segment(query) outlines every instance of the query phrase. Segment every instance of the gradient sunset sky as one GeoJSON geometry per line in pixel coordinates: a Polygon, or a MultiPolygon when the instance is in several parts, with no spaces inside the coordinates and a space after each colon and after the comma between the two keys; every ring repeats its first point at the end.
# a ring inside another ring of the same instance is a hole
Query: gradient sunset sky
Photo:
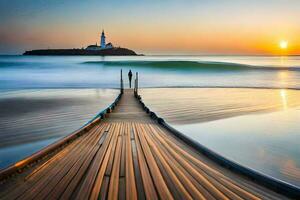
{"type": "Polygon", "coordinates": [[[106,32],[107,40],[115,45],[130,48],[139,53],[152,54],[276,54],[300,54],[300,0],[254,0],[250,1],[240,0],[126,0],[55,0],[48,1],[44,0],[0,0],[0,54],[19,54],[26,50],[46,48],[81,48],[91,44],[99,43],[99,36],[103,28],[106,32]],[[278,47],[281,40],[288,41],[288,48],[284,50],[278,47]]]}

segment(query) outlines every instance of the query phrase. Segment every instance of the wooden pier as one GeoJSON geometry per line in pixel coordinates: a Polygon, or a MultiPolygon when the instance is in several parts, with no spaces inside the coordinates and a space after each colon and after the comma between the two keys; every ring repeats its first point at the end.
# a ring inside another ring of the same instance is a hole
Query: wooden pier
{"type": "Polygon", "coordinates": [[[123,90],[123,94],[118,103],[113,106],[114,110],[110,110],[104,119],[98,120],[82,133],[53,149],[47,153],[43,152],[43,156],[38,156],[32,162],[27,160],[20,161],[19,166],[24,162],[29,162],[17,170],[14,168],[2,175],[0,194],[0,199],[149,199],[153,200],[158,199],[285,199],[286,197],[274,192],[244,176],[235,173],[228,169],[221,166],[177,137],[154,120],[143,109],[139,101],[134,95],[133,90],[123,90]]]}

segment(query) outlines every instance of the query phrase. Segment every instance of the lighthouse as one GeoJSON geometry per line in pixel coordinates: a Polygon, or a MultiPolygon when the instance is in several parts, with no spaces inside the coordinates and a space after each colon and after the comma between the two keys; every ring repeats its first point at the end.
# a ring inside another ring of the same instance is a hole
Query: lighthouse
{"type": "Polygon", "coordinates": [[[110,42],[106,44],[106,37],[104,31],[105,30],[103,30],[100,37],[100,45],[99,47],[96,42],[96,45],[91,45],[87,46],[86,50],[95,51],[107,49],[111,49],[114,48],[113,44],[110,42]]]}
{"type": "Polygon", "coordinates": [[[100,46],[102,50],[103,49],[106,48],[106,44],[104,31],[103,29],[101,36],[100,46]]]}

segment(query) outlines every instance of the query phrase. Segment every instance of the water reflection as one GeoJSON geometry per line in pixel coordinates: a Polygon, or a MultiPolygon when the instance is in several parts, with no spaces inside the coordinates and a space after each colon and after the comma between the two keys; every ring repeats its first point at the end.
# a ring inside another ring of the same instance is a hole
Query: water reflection
{"type": "Polygon", "coordinates": [[[297,163],[291,158],[288,159],[283,162],[282,161],[281,173],[283,173],[283,174],[291,179],[295,180],[296,182],[300,182],[300,168],[299,163],[297,166],[297,163]]]}
{"type": "Polygon", "coordinates": [[[280,110],[284,110],[298,106],[300,106],[300,91],[296,90],[280,89],[276,90],[268,89],[259,89],[215,88],[167,88],[163,89],[142,89],[140,92],[146,104],[151,107],[152,110],[158,113],[169,122],[180,124],[196,123],[243,115],[259,112],[268,112],[280,110]]]}
{"type": "Polygon", "coordinates": [[[273,177],[283,180],[296,185],[300,186],[300,136],[300,127],[299,123],[300,117],[300,110],[296,109],[286,109],[288,110],[264,114],[249,115],[203,123],[190,124],[184,125],[177,125],[173,124],[174,127],[193,139],[224,156],[245,166],[249,167],[273,177]]]}
{"type": "Polygon", "coordinates": [[[281,89],[280,92],[281,99],[282,101],[283,108],[285,111],[288,107],[287,97],[286,90],[285,89],[281,89]]]}
{"type": "Polygon", "coordinates": [[[279,64],[280,62],[279,66],[281,67],[285,67],[290,66],[291,63],[290,62],[289,56],[280,56],[279,59],[280,60],[279,64]]]}
{"type": "Polygon", "coordinates": [[[280,86],[280,87],[284,88],[288,86],[286,85],[289,83],[287,83],[290,77],[290,73],[287,71],[279,71],[277,77],[278,75],[278,82],[280,86]]]}
{"type": "MultiPolygon", "coordinates": [[[[266,89],[200,88],[180,88],[174,89],[169,88],[165,89],[141,89],[141,94],[145,103],[154,111],[178,130],[202,144],[226,157],[243,165],[277,178],[294,184],[300,186],[300,119],[300,91],[296,90],[282,89],[266,89]]],[[[289,74],[282,74],[283,78],[289,74]]]]}

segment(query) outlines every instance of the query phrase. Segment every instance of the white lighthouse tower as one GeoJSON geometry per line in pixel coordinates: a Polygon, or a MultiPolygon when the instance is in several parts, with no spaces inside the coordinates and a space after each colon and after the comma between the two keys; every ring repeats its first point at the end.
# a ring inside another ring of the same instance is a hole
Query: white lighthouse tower
{"type": "Polygon", "coordinates": [[[103,49],[106,48],[106,44],[105,37],[106,39],[104,32],[104,31],[103,29],[101,36],[100,46],[102,50],[103,49]]]}
{"type": "Polygon", "coordinates": [[[96,42],[96,45],[91,45],[87,46],[86,50],[95,51],[106,49],[110,49],[114,48],[113,44],[110,42],[106,44],[106,37],[104,31],[103,29],[101,36],[100,37],[100,45],[99,47],[96,42]]]}

